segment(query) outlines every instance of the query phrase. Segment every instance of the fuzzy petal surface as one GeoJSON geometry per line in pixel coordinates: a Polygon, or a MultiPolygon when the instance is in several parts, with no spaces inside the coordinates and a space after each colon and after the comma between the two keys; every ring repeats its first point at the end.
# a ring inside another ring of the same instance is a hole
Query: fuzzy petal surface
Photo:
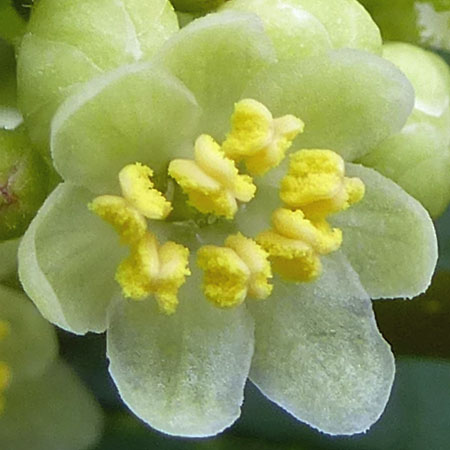
{"type": "Polygon", "coordinates": [[[252,305],[251,312],[255,320],[255,353],[252,363],[250,378],[266,396],[300,420],[327,434],[352,434],[366,431],[380,416],[388,400],[394,376],[394,360],[388,344],[383,339],[377,328],[370,300],[360,283],[358,277],[342,254],[338,253],[324,258],[324,273],[316,282],[300,284],[276,282],[273,295],[267,301],[252,305]]]}
{"type": "Polygon", "coordinates": [[[77,334],[83,334],[89,331],[102,332],[106,329],[106,308],[119,289],[114,279],[114,274],[119,263],[126,253],[126,249],[119,246],[118,239],[112,228],[89,210],[87,206],[94,196],[91,192],[64,182],[59,185],[47,199],[23,237],[19,250],[19,276],[25,290],[45,318],[62,328],[77,334]]]}

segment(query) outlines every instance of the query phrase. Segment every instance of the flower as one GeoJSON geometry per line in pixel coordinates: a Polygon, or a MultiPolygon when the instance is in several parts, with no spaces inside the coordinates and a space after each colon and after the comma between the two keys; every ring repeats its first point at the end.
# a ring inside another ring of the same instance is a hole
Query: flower
{"type": "Polygon", "coordinates": [[[57,358],[57,340],[53,327],[38,313],[31,302],[19,291],[0,285],[0,445],[4,448],[19,449],[32,448],[38,450],[52,448],[81,450],[89,447],[100,435],[102,417],[99,409],[86,389],[68,366],[57,358]],[[75,413],[77,420],[72,420],[75,413]]]}
{"type": "MultiPolygon", "coordinates": [[[[423,207],[392,181],[373,170],[350,162],[364,155],[402,128],[413,108],[414,93],[409,81],[393,64],[380,57],[381,42],[377,28],[357,1],[227,1],[223,10],[192,22],[165,42],[150,61],[126,65],[68,89],[72,95],[61,103],[51,123],[51,157],[64,182],[51,194],[25,234],[19,250],[20,277],[25,289],[46,319],[73,333],[106,332],[111,373],[124,402],[143,420],[164,433],[186,436],[216,435],[238,418],[248,375],[266,396],[306,423],[329,434],[351,434],[364,431],[382,414],[393,382],[394,362],[389,347],[377,329],[369,298],[413,297],[427,288],[438,257],[432,221],[423,207]]],[[[89,54],[101,54],[83,41],[80,30],[61,28],[61,16],[52,0],[40,1],[23,42],[19,59],[27,125],[45,141],[50,115],[65,94],[59,89],[50,106],[33,105],[27,70],[38,44],[42,60],[76,35],[84,52],[72,50],[69,56],[81,61],[89,54]],[[53,31],[64,43],[49,41],[53,31]]],[[[132,2],[122,4],[136,24],[132,2]]],[[[37,79],[51,81],[43,71],[37,79]]]]}
{"type": "Polygon", "coordinates": [[[448,51],[450,48],[450,29],[449,25],[450,13],[450,3],[446,0],[423,0],[419,1],[411,0],[361,0],[361,2],[370,12],[381,29],[384,39],[394,41],[399,40],[419,44],[425,46],[448,51]]]}
{"type": "Polygon", "coordinates": [[[450,71],[445,61],[435,54],[405,43],[389,43],[383,46],[383,56],[398,66],[410,79],[415,91],[415,103],[413,111],[401,131],[384,140],[379,146],[361,159],[363,164],[374,168],[400,185],[411,195],[422,203],[434,218],[444,212],[450,201],[450,181],[448,175],[450,168],[450,71]],[[434,180],[430,184],[430,176],[434,180]]]}

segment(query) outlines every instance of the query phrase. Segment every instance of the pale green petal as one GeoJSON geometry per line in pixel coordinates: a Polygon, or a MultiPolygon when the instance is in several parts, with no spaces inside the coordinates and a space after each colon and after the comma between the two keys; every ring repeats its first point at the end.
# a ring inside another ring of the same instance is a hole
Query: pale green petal
{"type": "Polygon", "coordinates": [[[129,63],[149,60],[159,48],[165,40],[178,30],[177,18],[168,0],[80,0],[74,1],[62,0],[42,0],[34,6],[27,32],[19,48],[18,69],[19,100],[34,142],[43,153],[48,154],[49,127],[51,118],[60,103],[76,89],[78,84],[88,81],[95,75],[129,63]]]}
{"type": "Polygon", "coordinates": [[[324,272],[316,282],[300,284],[277,282],[272,297],[263,302],[251,304],[251,311],[255,321],[255,350],[250,377],[266,396],[300,420],[328,434],[352,434],[365,431],[380,417],[388,399],[394,376],[394,359],[388,345],[378,332],[370,300],[359,282],[358,277],[342,254],[338,253],[324,258],[324,272]]]}
{"type": "Polygon", "coordinates": [[[83,334],[89,331],[102,332],[106,327],[106,309],[118,289],[114,276],[117,266],[126,253],[119,245],[117,236],[111,227],[90,211],[87,206],[94,196],[89,191],[66,184],[60,184],[48,198],[23,237],[19,250],[19,276],[26,292],[34,302],[44,317],[62,328],[77,334],[83,334]]]}
{"type": "Polygon", "coordinates": [[[329,48],[353,48],[381,54],[381,37],[378,28],[370,16],[356,0],[232,0],[225,3],[222,9],[232,9],[256,13],[263,21],[267,32],[273,41],[279,57],[283,59],[289,59],[294,57],[312,55],[329,48]]]}
{"type": "Polygon", "coordinates": [[[208,133],[220,140],[228,130],[230,117],[233,111],[234,102],[239,100],[244,89],[251,78],[261,69],[274,61],[275,57],[271,41],[264,32],[263,25],[256,15],[231,11],[224,12],[210,15],[192,22],[164,45],[159,56],[164,63],[194,94],[203,111],[200,133],[208,133]]]}
{"type": "Polygon", "coordinates": [[[32,303],[23,293],[17,290],[8,288],[0,285],[0,320],[8,323],[10,332],[0,343],[0,360],[5,362],[11,368],[13,384],[28,378],[42,375],[57,354],[58,350],[56,335],[52,326],[41,316],[32,303]]]}
{"type": "Polygon", "coordinates": [[[395,183],[373,170],[362,166],[348,164],[346,170],[348,176],[356,176],[362,179],[366,187],[366,194],[362,201],[343,212],[331,217],[331,222],[343,230],[343,251],[358,274],[364,287],[372,298],[414,297],[426,290],[430,283],[437,259],[437,242],[433,224],[428,214],[421,204],[409,195],[395,183]]]}
{"type": "Polygon", "coordinates": [[[49,157],[49,140],[51,120],[59,104],[85,81],[103,72],[89,58],[77,49],[67,44],[43,39],[27,33],[23,38],[19,53],[17,69],[19,96],[19,105],[24,114],[30,137],[37,148],[43,155],[49,157]]]}
{"type": "Polygon", "coordinates": [[[301,118],[305,123],[305,132],[296,139],[293,149],[306,148],[324,148],[338,151],[345,159],[350,161],[362,156],[392,134],[398,132],[404,125],[413,107],[414,92],[406,77],[391,63],[381,58],[368,53],[355,50],[345,49],[329,52],[327,56],[313,57],[296,62],[281,63],[266,70],[253,80],[243,95],[261,101],[276,115],[293,114],[301,118]]]}
{"type": "Polygon", "coordinates": [[[414,87],[415,93],[415,108],[430,116],[439,117],[449,108],[450,100],[450,72],[448,66],[442,58],[431,52],[409,44],[403,43],[388,43],[383,46],[383,57],[387,59],[400,68],[400,69],[408,78],[414,87]]]}
{"type": "Polygon", "coordinates": [[[98,66],[105,70],[110,70],[123,64],[149,59],[167,38],[177,31],[178,27],[175,13],[167,0],[79,0],[75,1],[65,0],[40,0],[34,9],[27,31],[41,38],[67,44],[76,48],[82,52],[98,66]]]}
{"type": "Polygon", "coordinates": [[[389,138],[361,160],[363,164],[374,168],[400,185],[411,195],[420,201],[433,216],[437,216],[445,210],[450,200],[450,177],[448,176],[450,164],[450,71],[444,60],[432,53],[411,45],[402,43],[392,43],[384,45],[383,56],[399,67],[412,83],[416,94],[414,110],[401,132],[389,138]]]}
{"type": "Polygon", "coordinates": [[[96,192],[103,193],[112,193],[118,189],[118,173],[126,165],[137,161],[148,165],[155,171],[165,170],[170,159],[181,156],[191,156],[193,143],[197,135],[199,110],[194,97],[178,80],[165,71],[149,63],[126,66],[95,79],[84,85],[82,91],[66,100],[53,119],[51,143],[54,162],[57,169],[64,178],[78,185],[83,185],[96,192]]]}
{"type": "Polygon", "coordinates": [[[123,400],[135,414],[154,428],[170,435],[197,437],[215,435],[232,424],[240,416],[240,406],[243,401],[243,390],[248,373],[253,349],[253,323],[244,306],[229,310],[221,310],[209,304],[199,292],[198,268],[180,292],[180,305],[176,315],[167,316],[159,312],[152,298],[139,302],[119,300],[111,314],[108,332],[108,356],[110,360],[110,371],[123,400]]]}
{"type": "Polygon", "coordinates": [[[320,19],[303,7],[299,1],[291,0],[232,0],[226,2],[221,9],[243,11],[257,14],[264,24],[265,30],[272,41],[279,60],[297,59],[304,57],[322,53],[332,48],[332,43],[330,34],[320,19]]]}
{"type": "Polygon", "coordinates": [[[102,412],[93,397],[81,383],[79,379],[67,365],[60,361],[54,363],[45,375],[27,382],[11,386],[6,393],[6,406],[5,411],[0,417],[0,442],[2,448],[10,450],[89,450],[100,437],[102,429],[102,412]]]}
{"type": "MultiPolygon", "coordinates": [[[[397,183],[411,195],[422,203],[434,218],[444,212],[450,200],[450,155],[449,140],[445,135],[448,131],[437,126],[429,120],[423,120],[415,121],[412,117],[401,132],[387,139],[373,151],[360,160],[366,166],[371,167],[397,183]]],[[[449,120],[450,114],[446,114],[449,120]]]]}

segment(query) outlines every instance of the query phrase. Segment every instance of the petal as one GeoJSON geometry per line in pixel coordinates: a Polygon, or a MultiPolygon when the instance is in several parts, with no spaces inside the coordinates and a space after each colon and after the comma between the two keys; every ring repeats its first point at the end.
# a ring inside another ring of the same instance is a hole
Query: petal
{"type": "Polygon", "coordinates": [[[114,279],[115,270],[126,251],[119,246],[118,239],[112,228],[88,210],[87,204],[92,200],[93,194],[86,190],[65,183],[58,186],[45,202],[23,237],[19,250],[19,276],[25,290],[45,318],[62,328],[77,334],[83,334],[89,331],[102,332],[106,326],[106,309],[118,287],[114,279]]]}
{"type": "Polygon", "coordinates": [[[320,56],[278,64],[269,68],[254,78],[244,93],[244,97],[256,99],[266,105],[274,115],[292,114],[302,119],[305,123],[305,131],[295,140],[293,148],[321,148],[334,150],[350,161],[365,154],[390,135],[401,130],[413,108],[414,92],[408,80],[393,64],[379,57],[358,50],[342,49],[320,56]]]}
{"type": "Polygon", "coordinates": [[[127,66],[99,77],[84,85],[80,92],[67,99],[59,109],[52,122],[51,146],[55,165],[60,174],[67,180],[79,185],[83,185],[98,193],[112,193],[118,190],[118,173],[127,164],[138,162],[144,163],[156,171],[163,170],[171,158],[191,154],[193,142],[196,136],[198,113],[198,107],[191,93],[176,79],[164,70],[146,63],[127,66]]]}
{"type": "Polygon", "coordinates": [[[371,167],[397,183],[409,194],[421,202],[433,217],[437,217],[444,212],[450,202],[450,156],[449,139],[446,135],[450,126],[450,114],[447,113],[446,128],[441,128],[427,120],[415,120],[411,118],[401,132],[385,140],[373,151],[360,160],[364,165],[371,167]]]}
{"type": "Polygon", "coordinates": [[[22,108],[28,121],[30,114],[32,119],[29,124],[33,138],[43,152],[48,152],[49,126],[51,118],[62,100],[71,94],[76,84],[88,81],[94,74],[111,70],[122,65],[142,60],[149,60],[164,41],[178,29],[177,18],[168,0],[98,0],[94,2],[87,0],[79,0],[75,2],[62,2],[58,0],[44,0],[34,7],[27,30],[28,34],[21,43],[19,51],[19,94],[22,108]]]}
{"type": "Polygon", "coordinates": [[[426,290],[430,283],[437,259],[437,241],[433,224],[428,214],[421,204],[411,197],[398,185],[371,169],[356,165],[348,164],[346,168],[347,175],[361,178],[366,186],[366,194],[362,201],[343,212],[331,217],[332,224],[343,230],[343,251],[358,274],[365,289],[372,298],[413,297],[426,290]]]}
{"type": "Polygon", "coordinates": [[[353,48],[381,54],[381,37],[377,26],[365,9],[355,0],[232,0],[225,3],[222,9],[231,9],[256,13],[263,21],[267,32],[273,41],[279,59],[288,59],[316,54],[324,50],[332,48],[353,48]]]}
{"type": "Polygon", "coordinates": [[[264,24],[267,35],[271,38],[279,60],[296,59],[321,53],[332,48],[331,37],[327,29],[318,17],[302,6],[298,1],[286,0],[277,1],[269,0],[233,0],[225,2],[221,10],[231,10],[248,12],[257,14],[264,24]]]}
{"type": "Polygon", "coordinates": [[[299,284],[276,282],[273,297],[262,303],[254,304],[251,309],[255,322],[255,351],[250,377],[265,395],[302,421],[328,434],[352,434],[365,431],[379,418],[387,402],[394,376],[394,360],[389,348],[377,329],[369,298],[360,284],[357,276],[342,253],[323,258],[324,272],[321,278],[313,283],[299,284]]]}
{"type": "MultiPolygon", "coordinates": [[[[135,414],[156,429],[170,435],[197,437],[214,435],[231,425],[240,416],[240,406],[243,401],[243,391],[253,351],[253,323],[244,306],[227,311],[220,310],[209,304],[199,291],[199,273],[197,269],[180,291],[180,305],[175,315],[169,316],[159,313],[153,299],[136,302],[119,300],[112,312],[108,332],[108,356],[110,360],[110,372],[124,401],[135,414]]],[[[194,261],[190,269],[194,269],[194,261]]]]}
{"type": "Polygon", "coordinates": [[[26,296],[20,291],[8,288],[0,285],[0,320],[8,323],[9,333],[0,342],[0,357],[11,369],[13,376],[13,384],[29,378],[42,375],[49,365],[57,357],[58,346],[55,332],[53,328],[38,312],[26,296]]]}
{"type": "Polygon", "coordinates": [[[102,413],[94,399],[71,369],[60,361],[54,363],[48,371],[41,377],[11,386],[6,393],[6,408],[0,419],[0,440],[3,448],[18,450],[77,450],[89,448],[99,439],[102,429],[102,413]]]}
{"type": "Polygon", "coordinates": [[[450,168],[450,71],[445,61],[435,54],[405,43],[389,43],[384,46],[383,56],[399,67],[406,75],[413,85],[416,94],[413,112],[401,132],[392,136],[363,158],[360,162],[375,169],[393,180],[424,205],[433,216],[437,216],[444,211],[450,200],[450,179],[448,175],[450,168]]]}
{"type": "Polygon", "coordinates": [[[161,50],[159,56],[165,66],[183,82],[195,95],[203,111],[200,133],[212,134],[217,140],[222,141],[228,128],[235,101],[239,100],[244,89],[251,78],[261,69],[276,60],[270,39],[264,32],[263,25],[256,15],[231,11],[224,11],[195,20],[184,28],[165,44],[161,50]]]}

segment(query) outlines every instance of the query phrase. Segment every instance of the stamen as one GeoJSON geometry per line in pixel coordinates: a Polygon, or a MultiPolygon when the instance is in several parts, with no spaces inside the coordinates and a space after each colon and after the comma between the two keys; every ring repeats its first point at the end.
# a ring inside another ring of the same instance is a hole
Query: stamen
{"type": "Polygon", "coordinates": [[[199,249],[197,255],[197,263],[204,272],[203,290],[207,299],[217,306],[223,308],[229,308],[241,304],[247,296],[259,299],[265,299],[272,293],[272,286],[267,282],[272,276],[268,255],[256,242],[240,234],[228,236],[224,247],[207,245],[199,249]]]}
{"type": "Polygon", "coordinates": [[[162,220],[166,218],[172,210],[172,206],[159,191],[155,189],[151,179],[153,172],[149,167],[139,163],[135,163],[124,167],[119,174],[119,180],[122,191],[123,197],[144,216],[150,219],[162,220]]]}
{"type": "Polygon", "coordinates": [[[89,209],[95,213],[108,223],[112,225],[121,238],[122,243],[130,245],[136,244],[144,235],[147,229],[147,224],[144,216],[127,202],[124,198],[116,196],[104,195],[96,198],[88,205],[89,209]]]}
{"type": "Polygon", "coordinates": [[[232,219],[238,210],[237,201],[248,202],[255,196],[256,188],[249,175],[240,175],[233,161],[225,156],[219,145],[209,135],[200,135],[195,144],[195,161],[181,159],[173,160],[169,166],[169,175],[174,178],[188,196],[190,204],[202,213],[206,214],[210,213],[232,219]]]}
{"type": "Polygon", "coordinates": [[[232,118],[232,127],[222,147],[226,155],[237,162],[244,160],[248,171],[253,175],[262,175],[271,169],[279,165],[284,158],[287,150],[291,147],[292,143],[299,133],[303,132],[304,124],[301,120],[292,115],[288,115],[274,119],[269,111],[263,104],[252,99],[244,99],[237,103],[232,118]]]}
{"type": "Polygon", "coordinates": [[[307,217],[316,221],[322,220],[329,215],[346,209],[363,198],[365,190],[363,182],[357,178],[345,178],[345,165],[343,159],[333,151],[327,150],[315,150],[302,150],[294,153],[291,157],[288,173],[281,182],[280,197],[285,204],[294,209],[301,208],[307,217]]]}
{"type": "Polygon", "coordinates": [[[124,296],[136,300],[141,300],[153,294],[158,303],[161,311],[169,315],[175,312],[179,302],[177,296],[179,288],[184,284],[186,277],[191,274],[188,267],[189,259],[189,250],[181,245],[172,242],[168,242],[160,246],[155,236],[148,231],[144,236],[131,250],[131,255],[119,265],[116,275],[116,279],[122,287],[124,296]]]}
{"type": "Polygon", "coordinates": [[[88,205],[89,209],[113,226],[121,238],[122,243],[130,245],[134,245],[141,240],[147,229],[147,224],[145,218],[156,219],[161,220],[165,219],[172,209],[170,202],[166,200],[160,192],[156,190],[150,178],[153,176],[153,171],[148,167],[139,163],[124,166],[119,175],[119,181],[122,189],[123,197],[110,195],[105,195],[97,197],[88,205]]]}
{"type": "Polygon", "coordinates": [[[319,256],[338,250],[342,242],[342,232],[338,229],[332,229],[326,221],[313,222],[307,219],[301,210],[292,211],[284,208],[275,211],[272,216],[273,229],[259,234],[255,239],[269,254],[274,269],[285,279],[300,282],[312,281],[320,275],[322,268],[319,256]]]}

